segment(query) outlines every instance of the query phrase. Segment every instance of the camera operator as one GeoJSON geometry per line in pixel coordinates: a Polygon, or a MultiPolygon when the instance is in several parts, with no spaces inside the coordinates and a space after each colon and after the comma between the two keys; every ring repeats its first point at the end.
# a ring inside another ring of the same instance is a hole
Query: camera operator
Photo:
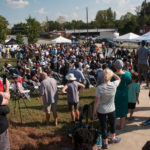
{"type": "Polygon", "coordinates": [[[3,150],[10,150],[9,136],[8,129],[8,121],[6,117],[6,116],[9,112],[10,111],[8,105],[7,107],[10,98],[9,87],[9,82],[6,77],[6,81],[5,92],[0,92],[0,149],[3,150]]]}

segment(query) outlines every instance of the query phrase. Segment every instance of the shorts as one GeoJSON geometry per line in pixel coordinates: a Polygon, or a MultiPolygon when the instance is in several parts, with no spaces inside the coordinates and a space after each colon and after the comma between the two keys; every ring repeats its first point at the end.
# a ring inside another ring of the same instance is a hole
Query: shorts
{"type": "Polygon", "coordinates": [[[48,113],[49,115],[52,110],[52,112],[56,112],[57,108],[57,102],[47,105],[44,106],[44,112],[48,113]]]}
{"type": "Polygon", "coordinates": [[[138,64],[138,70],[139,76],[143,75],[144,79],[147,79],[148,71],[148,65],[144,64],[138,64]]]}
{"type": "Polygon", "coordinates": [[[1,135],[0,133],[0,150],[10,150],[10,148],[9,135],[8,130],[4,131],[1,135]]]}
{"type": "Polygon", "coordinates": [[[135,109],[136,103],[128,103],[128,109],[135,109]]]}
{"type": "Polygon", "coordinates": [[[68,101],[69,110],[71,111],[79,109],[78,108],[78,103],[70,103],[68,101]]]}

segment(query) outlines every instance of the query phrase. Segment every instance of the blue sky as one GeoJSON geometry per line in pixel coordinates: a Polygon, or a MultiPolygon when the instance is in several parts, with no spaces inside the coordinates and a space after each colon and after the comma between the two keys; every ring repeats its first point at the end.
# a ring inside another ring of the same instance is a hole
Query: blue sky
{"type": "Polygon", "coordinates": [[[86,7],[88,7],[89,13],[89,19],[90,21],[95,19],[96,14],[98,10],[101,10],[106,9],[110,7],[117,13],[117,18],[120,18],[120,16],[126,14],[124,13],[130,12],[135,13],[135,9],[138,5],[139,7],[143,1],[144,0],[0,0],[0,15],[4,16],[9,22],[11,28],[15,23],[25,22],[25,20],[29,15],[33,17],[34,17],[41,22],[45,21],[47,16],[49,20],[55,20],[60,16],[64,16],[67,21],[75,20],[79,20],[80,19],[84,21],[86,20],[86,10],[85,12],[86,7]]]}

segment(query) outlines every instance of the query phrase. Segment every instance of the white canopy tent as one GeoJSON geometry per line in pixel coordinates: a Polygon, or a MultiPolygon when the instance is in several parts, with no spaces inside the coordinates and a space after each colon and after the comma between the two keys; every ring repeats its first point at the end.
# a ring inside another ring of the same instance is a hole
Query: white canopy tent
{"type": "Polygon", "coordinates": [[[147,32],[147,33],[137,38],[133,39],[133,41],[138,42],[145,40],[148,42],[150,42],[150,32],[147,32]]]}
{"type": "Polygon", "coordinates": [[[53,44],[55,44],[60,43],[58,44],[65,43],[71,43],[71,40],[68,39],[61,36],[57,37],[57,38],[52,40],[51,43],[53,44]]]}
{"type": "Polygon", "coordinates": [[[120,36],[118,36],[120,37],[113,39],[117,41],[128,42],[133,42],[133,39],[140,37],[139,35],[132,33],[127,33],[127,34],[120,36]]]}

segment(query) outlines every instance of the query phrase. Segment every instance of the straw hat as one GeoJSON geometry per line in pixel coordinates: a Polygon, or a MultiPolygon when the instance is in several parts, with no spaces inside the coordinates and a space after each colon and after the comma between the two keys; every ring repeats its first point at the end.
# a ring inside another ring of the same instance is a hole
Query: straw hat
{"type": "Polygon", "coordinates": [[[67,80],[72,81],[76,80],[76,79],[73,73],[71,73],[67,75],[66,78],[67,80]]]}

